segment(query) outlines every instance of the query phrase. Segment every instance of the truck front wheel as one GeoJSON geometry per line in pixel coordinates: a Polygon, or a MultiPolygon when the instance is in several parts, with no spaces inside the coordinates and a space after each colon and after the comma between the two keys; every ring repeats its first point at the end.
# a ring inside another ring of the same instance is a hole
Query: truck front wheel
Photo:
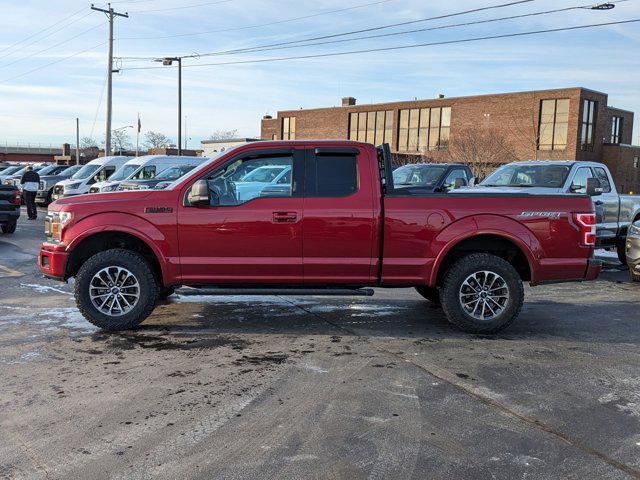
{"type": "Polygon", "coordinates": [[[442,307],[449,321],[464,331],[470,333],[495,333],[509,326],[519,315],[524,299],[524,291],[522,282],[518,273],[513,266],[502,258],[489,254],[470,254],[453,263],[444,276],[441,294],[442,307]]]}
{"type": "Polygon", "coordinates": [[[16,231],[17,223],[16,221],[11,221],[6,224],[2,225],[1,228],[2,232],[6,234],[11,234],[15,232],[16,231]]]}
{"type": "Polygon", "coordinates": [[[123,249],[111,249],[95,254],[84,262],[77,274],[74,289],[75,300],[82,315],[91,323],[103,329],[115,331],[135,328],[153,312],[158,294],[158,285],[151,269],[144,257],[135,252],[123,249]]]}

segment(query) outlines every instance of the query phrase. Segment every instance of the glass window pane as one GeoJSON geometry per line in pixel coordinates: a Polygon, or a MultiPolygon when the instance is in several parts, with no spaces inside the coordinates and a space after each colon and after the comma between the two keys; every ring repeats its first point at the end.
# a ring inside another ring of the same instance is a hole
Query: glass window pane
{"type": "Polygon", "coordinates": [[[318,155],[316,158],[316,187],[317,196],[324,197],[337,197],[346,196],[356,192],[358,188],[357,160],[355,156],[340,156],[318,155]]]}
{"type": "Polygon", "coordinates": [[[419,124],[421,128],[428,128],[429,126],[430,109],[429,108],[425,108],[420,110],[420,120],[419,124]]]}
{"type": "Polygon", "coordinates": [[[399,128],[398,139],[398,150],[403,151],[407,151],[408,149],[408,129],[404,128],[405,129],[401,128],[400,130],[399,128]]]}
{"type": "Polygon", "coordinates": [[[555,100],[542,100],[541,115],[540,119],[541,123],[551,123],[554,121],[555,107],[555,100]]]}
{"type": "Polygon", "coordinates": [[[385,120],[385,124],[386,128],[390,128],[389,129],[393,127],[393,111],[391,110],[387,111],[386,110],[385,120]]]}
{"type": "Polygon", "coordinates": [[[449,107],[442,108],[441,126],[450,126],[451,118],[451,108],[449,107]]]}
{"type": "Polygon", "coordinates": [[[358,139],[357,138],[357,118],[358,120],[357,114],[353,113],[349,113],[349,124],[350,128],[349,133],[349,139],[354,140],[358,139]]]}
{"type": "Polygon", "coordinates": [[[431,109],[430,122],[430,127],[432,128],[441,126],[440,125],[440,121],[441,109],[439,108],[433,108],[431,109]]]}
{"type": "Polygon", "coordinates": [[[375,139],[375,132],[376,116],[376,112],[368,112],[367,117],[367,132],[366,139],[367,143],[374,143],[375,139]]]}
{"type": "Polygon", "coordinates": [[[290,120],[290,132],[294,134],[295,137],[296,127],[296,119],[295,117],[291,117],[290,120]]]}
{"type": "Polygon", "coordinates": [[[547,124],[545,125],[541,125],[540,129],[539,142],[539,150],[549,150],[552,148],[553,138],[553,131],[552,124],[547,124]]]}
{"type": "Polygon", "coordinates": [[[399,124],[400,128],[408,128],[409,121],[408,119],[409,115],[409,111],[407,110],[400,110],[400,120],[399,124]]]}
{"type": "Polygon", "coordinates": [[[418,129],[416,128],[412,128],[409,131],[408,147],[408,151],[416,151],[417,149],[417,143],[418,129]]]}
{"type": "Polygon", "coordinates": [[[438,149],[439,135],[439,129],[438,127],[434,128],[433,127],[429,129],[430,133],[429,134],[429,143],[428,141],[429,150],[434,150],[438,149]]]}
{"type": "Polygon", "coordinates": [[[556,124],[554,132],[554,150],[561,150],[566,148],[567,140],[567,123],[559,123],[561,124],[556,124]]]}
{"type": "Polygon", "coordinates": [[[443,127],[445,126],[441,127],[440,136],[440,149],[447,149],[449,144],[450,132],[450,127],[443,127]]]}
{"type": "Polygon", "coordinates": [[[420,150],[429,148],[428,147],[429,129],[427,128],[419,128],[419,133],[418,146],[420,150]]]}
{"type": "Polygon", "coordinates": [[[569,99],[558,99],[556,106],[556,123],[561,122],[568,122],[569,116],[569,99]]]}
{"type": "Polygon", "coordinates": [[[410,116],[409,117],[409,126],[410,128],[414,128],[418,127],[419,121],[419,110],[417,109],[413,109],[409,111],[410,116]]]}

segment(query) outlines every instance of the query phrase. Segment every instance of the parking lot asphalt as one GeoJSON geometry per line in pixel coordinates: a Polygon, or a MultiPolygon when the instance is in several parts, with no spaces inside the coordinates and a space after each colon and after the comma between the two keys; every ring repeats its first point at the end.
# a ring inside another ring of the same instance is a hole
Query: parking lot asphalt
{"type": "Polygon", "coordinates": [[[628,273],[611,259],[599,281],[527,288],[525,305],[519,321],[498,336],[467,335],[449,326],[442,312],[409,289],[376,292],[374,298],[262,297],[169,298],[136,332],[104,333],[85,322],[74,306],[70,286],[40,277],[35,260],[42,237],[42,214],[34,223],[21,216],[17,233],[0,237],[0,478],[227,478],[231,479],[364,478],[468,479],[565,478],[640,478],[640,284],[628,283],[628,273]]]}

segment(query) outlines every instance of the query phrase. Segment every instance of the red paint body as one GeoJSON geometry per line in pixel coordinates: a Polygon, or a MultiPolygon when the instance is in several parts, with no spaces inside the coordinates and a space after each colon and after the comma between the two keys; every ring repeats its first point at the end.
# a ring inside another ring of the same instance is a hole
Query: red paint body
{"type": "Polygon", "coordinates": [[[297,285],[400,286],[435,285],[439,270],[447,254],[461,241],[481,235],[500,237],[514,244],[528,260],[532,285],[548,281],[588,280],[597,277],[600,267],[588,264],[594,248],[580,246],[580,228],[571,220],[574,212],[594,212],[591,198],[578,196],[558,196],[433,194],[422,196],[382,196],[376,149],[369,144],[341,141],[257,142],[231,150],[204,168],[193,173],[170,190],[121,192],[74,197],[57,201],[50,206],[51,211],[71,211],[74,219],[64,228],[61,243],[44,242],[40,255],[40,268],[45,275],[61,279],[68,278],[67,259],[84,240],[102,232],[122,232],[136,236],[150,247],[160,263],[163,285],[255,285],[264,284],[297,285]],[[309,198],[303,197],[257,198],[238,206],[200,207],[183,206],[186,192],[196,180],[217,168],[253,151],[275,148],[313,149],[319,146],[357,148],[359,184],[357,193],[341,198],[309,198]],[[558,219],[542,215],[523,218],[521,212],[562,212],[558,219]],[[171,207],[170,213],[145,213],[145,208],[171,207]]]}

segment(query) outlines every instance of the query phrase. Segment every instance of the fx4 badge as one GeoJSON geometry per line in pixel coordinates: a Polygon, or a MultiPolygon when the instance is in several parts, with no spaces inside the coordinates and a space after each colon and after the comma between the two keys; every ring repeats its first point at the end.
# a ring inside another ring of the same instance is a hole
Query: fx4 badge
{"type": "Polygon", "coordinates": [[[147,207],[144,209],[144,213],[158,214],[165,213],[172,213],[174,208],[170,207],[147,207]]]}
{"type": "Polygon", "coordinates": [[[535,218],[540,217],[552,219],[558,219],[562,217],[566,212],[541,211],[524,211],[517,217],[524,218],[535,218]]]}

